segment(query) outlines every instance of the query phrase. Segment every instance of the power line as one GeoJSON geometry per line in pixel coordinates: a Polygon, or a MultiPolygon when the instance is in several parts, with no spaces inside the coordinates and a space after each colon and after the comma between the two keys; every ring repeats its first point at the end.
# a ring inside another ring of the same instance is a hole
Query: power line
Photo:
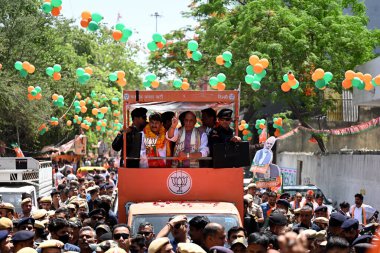
{"type": "Polygon", "coordinates": [[[155,13],[150,15],[151,17],[155,17],[156,24],[155,28],[156,26],[156,33],[158,30],[158,19],[159,17],[163,17],[163,15],[161,15],[157,12],[155,12],[155,13]]]}

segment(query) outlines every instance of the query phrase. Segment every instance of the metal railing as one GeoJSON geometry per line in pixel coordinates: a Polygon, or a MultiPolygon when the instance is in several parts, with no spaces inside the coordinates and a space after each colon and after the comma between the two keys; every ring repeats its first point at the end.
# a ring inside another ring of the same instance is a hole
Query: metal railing
{"type": "Polygon", "coordinates": [[[327,113],[327,120],[330,121],[336,121],[353,122],[357,122],[358,120],[358,106],[355,106],[353,102],[353,96],[351,92],[349,91],[343,90],[342,94],[340,99],[330,99],[328,100],[333,102],[333,106],[327,113]]]}

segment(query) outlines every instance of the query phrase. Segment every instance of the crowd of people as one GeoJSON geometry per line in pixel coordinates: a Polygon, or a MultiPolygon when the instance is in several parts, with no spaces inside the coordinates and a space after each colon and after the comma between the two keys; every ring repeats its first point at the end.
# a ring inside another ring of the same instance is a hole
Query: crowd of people
{"type": "MultiPolygon", "coordinates": [[[[196,128],[197,118],[195,113],[191,111],[186,111],[182,113],[177,117],[173,112],[157,113],[150,114],[148,123],[147,121],[147,109],[141,107],[135,109],[131,112],[132,124],[126,131],[127,147],[126,153],[128,157],[126,167],[136,168],[184,167],[210,167],[210,164],[203,160],[204,157],[212,156],[214,144],[230,142],[240,142],[242,138],[234,135],[234,131],[230,127],[232,120],[232,110],[228,109],[222,109],[217,113],[213,108],[208,108],[201,111],[202,126],[196,128]],[[170,160],[165,157],[176,157],[179,159],[170,160]]],[[[123,156],[123,145],[124,131],[120,131],[112,144],[112,148],[116,151],[120,151],[123,156]]],[[[124,161],[122,158],[119,165],[122,166],[124,161]]]]}

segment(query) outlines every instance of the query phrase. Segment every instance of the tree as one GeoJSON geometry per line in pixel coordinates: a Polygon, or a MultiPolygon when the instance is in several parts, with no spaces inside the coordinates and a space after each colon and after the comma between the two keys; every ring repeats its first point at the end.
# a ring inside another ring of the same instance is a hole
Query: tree
{"type": "MultiPolygon", "coordinates": [[[[190,6],[191,10],[187,15],[197,18],[200,24],[194,31],[204,58],[198,63],[186,59],[186,40],[185,36],[186,28],[167,35],[167,39],[173,39],[174,43],[167,47],[168,53],[164,51],[152,54],[150,61],[152,69],[162,69],[169,68],[176,69],[177,75],[183,75],[189,78],[192,83],[206,79],[222,71],[227,77],[227,88],[236,89],[241,84],[242,107],[248,108],[247,120],[264,116],[252,113],[263,107],[277,105],[281,107],[281,111],[291,110],[293,117],[299,120],[302,125],[311,128],[309,123],[312,118],[319,115],[324,115],[333,104],[323,98],[326,93],[341,92],[341,83],[345,71],[374,58],[374,48],[379,44],[380,38],[378,30],[368,30],[366,26],[368,21],[364,4],[356,0],[317,0],[313,1],[303,0],[256,0],[228,1],[218,0],[208,1],[194,0],[190,6]],[[270,63],[267,70],[268,74],[261,82],[261,87],[260,91],[254,91],[244,82],[245,70],[249,57],[254,54],[267,58],[270,63]],[[317,68],[322,68],[327,71],[334,73],[334,78],[325,91],[314,88],[314,83],[311,79],[311,73],[317,68]],[[300,87],[287,93],[281,92],[282,76],[291,69],[300,83],[300,87]],[[215,64],[215,57],[228,49],[233,53],[233,65],[230,69],[215,64]],[[349,6],[353,14],[344,14],[343,10],[349,6]]],[[[326,151],[322,139],[316,136],[317,140],[322,152],[326,151]]]]}

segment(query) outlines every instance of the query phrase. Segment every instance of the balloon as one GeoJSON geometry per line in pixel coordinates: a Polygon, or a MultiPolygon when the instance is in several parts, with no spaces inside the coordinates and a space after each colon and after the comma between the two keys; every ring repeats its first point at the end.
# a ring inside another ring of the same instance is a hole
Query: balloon
{"type": "Polygon", "coordinates": [[[62,68],[61,69],[61,65],[57,64],[56,63],[53,67],[54,72],[60,72],[62,68]]]}
{"type": "Polygon", "coordinates": [[[255,64],[253,68],[255,73],[257,74],[262,72],[264,70],[263,66],[259,63],[258,63],[256,64],[255,64]]]}
{"type": "Polygon", "coordinates": [[[194,53],[193,51],[192,58],[194,61],[198,61],[201,60],[202,56],[202,55],[199,51],[195,51],[194,53]]]}
{"type": "Polygon", "coordinates": [[[86,80],[84,81],[88,81],[91,77],[91,75],[87,73],[85,73],[81,76],[86,80]]]}
{"type": "Polygon", "coordinates": [[[62,5],[62,0],[51,0],[51,5],[54,7],[58,7],[62,5]]]}
{"type": "Polygon", "coordinates": [[[64,97],[61,95],[59,95],[57,99],[58,102],[63,102],[64,101],[64,97]]]}
{"type": "Polygon", "coordinates": [[[192,58],[192,56],[193,52],[189,50],[187,50],[186,53],[187,58],[190,58],[188,59],[192,58]]]}
{"type": "Polygon", "coordinates": [[[371,84],[371,80],[370,82],[365,82],[364,81],[365,85],[364,89],[367,91],[369,91],[373,89],[374,87],[372,83],[371,84]]]}
{"type": "Polygon", "coordinates": [[[226,76],[222,73],[219,73],[217,76],[218,82],[224,82],[226,80],[226,76]]]}
{"type": "Polygon", "coordinates": [[[121,31],[125,28],[125,25],[120,23],[118,23],[117,25],[116,23],[115,29],[121,31]]]}
{"type": "Polygon", "coordinates": [[[361,72],[358,72],[354,75],[357,77],[362,80],[363,80],[364,76],[365,75],[361,72]]]}
{"type": "Polygon", "coordinates": [[[330,72],[325,72],[324,77],[323,77],[327,84],[329,82],[333,79],[333,74],[330,72]]]}
{"type": "Polygon", "coordinates": [[[91,18],[94,22],[99,23],[103,18],[103,16],[101,14],[97,13],[93,13],[91,16],[91,18]]]}
{"type": "Polygon", "coordinates": [[[259,60],[259,62],[263,67],[264,69],[268,67],[269,66],[269,62],[266,58],[262,58],[264,59],[259,60]]]}
{"type": "Polygon", "coordinates": [[[189,83],[185,82],[184,81],[181,85],[182,90],[188,90],[190,87],[189,83]]]}
{"type": "Polygon", "coordinates": [[[284,74],[283,76],[283,80],[284,82],[288,82],[289,80],[288,74],[284,74]]]}
{"type": "Polygon", "coordinates": [[[261,86],[260,82],[256,81],[254,81],[251,85],[252,89],[256,91],[260,89],[261,87],[261,86]]]}
{"type": "Polygon", "coordinates": [[[290,87],[293,89],[297,89],[299,87],[299,83],[300,82],[296,81],[296,84],[290,87]]]}
{"type": "Polygon", "coordinates": [[[51,14],[54,16],[59,16],[60,12],[60,9],[57,7],[56,7],[52,9],[51,14]]]}
{"type": "Polygon", "coordinates": [[[246,67],[246,72],[247,74],[254,75],[254,72],[253,67],[254,66],[250,65],[246,67]]]}
{"type": "Polygon", "coordinates": [[[54,100],[54,101],[58,99],[58,94],[53,94],[52,96],[52,100],[54,100]]]}
{"type": "Polygon", "coordinates": [[[32,96],[36,96],[38,93],[35,89],[30,92],[32,96]]]}
{"type": "Polygon", "coordinates": [[[126,79],[124,78],[120,79],[118,79],[117,82],[119,85],[119,86],[124,87],[127,83],[126,79]]]}
{"type": "Polygon", "coordinates": [[[28,93],[29,93],[36,88],[32,87],[34,86],[29,86],[28,89],[28,93]]]}
{"type": "Polygon", "coordinates": [[[374,81],[376,85],[380,85],[380,75],[377,75],[374,79],[374,81]]]}
{"type": "Polygon", "coordinates": [[[326,85],[326,81],[324,79],[320,79],[318,80],[317,80],[315,84],[317,88],[321,89],[325,87],[326,85]]]}
{"type": "Polygon", "coordinates": [[[76,71],[76,75],[80,77],[81,76],[84,74],[85,74],[85,70],[82,68],[78,68],[76,71]]]}
{"type": "Polygon", "coordinates": [[[252,84],[254,81],[254,76],[252,75],[246,75],[245,78],[245,82],[248,84],[252,84]]]}
{"type": "Polygon", "coordinates": [[[86,104],[84,100],[81,100],[79,103],[79,105],[82,107],[86,105],[84,104],[86,104]]]}
{"type": "Polygon", "coordinates": [[[123,36],[127,37],[128,39],[132,34],[132,30],[127,28],[125,28],[121,31],[123,32],[123,36]]]}
{"type": "Polygon", "coordinates": [[[56,81],[60,80],[61,78],[61,74],[57,72],[56,71],[53,75],[53,79],[56,81]]]}
{"type": "Polygon", "coordinates": [[[109,80],[112,81],[116,81],[118,78],[117,74],[114,72],[112,73],[110,73],[109,76],[109,80]]]}
{"type": "Polygon", "coordinates": [[[153,41],[152,41],[148,43],[147,46],[150,51],[154,51],[157,50],[157,46],[155,42],[153,41]]]}
{"type": "Polygon", "coordinates": [[[216,63],[219,65],[224,65],[224,63],[225,63],[222,55],[218,55],[216,58],[216,63]]]}
{"type": "Polygon", "coordinates": [[[259,61],[260,60],[258,56],[254,55],[252,55],[251,57],[250,55],[249,62],[252,66],[256,65],[259,61]]]}
{"type": "Polygon", "coordinates": [[[90,75],[94,74],[93,73],[93,72],[92,68],[88,67],[86,67],[85,70],[85,72],[89,74],[90,75]]]}
{"type": "Polygon", "coordinates": [[[232,60],[232,53],[230,51],[226,51],[224,52],[223,52],[222,56],[224,61],[227,61],[225,62],[232,60]]]}
{"type": "Polygon", "coordinates": [[[125,76],[125,72],[123,71],[117,71],[117,78],[119,79],[123,79],[125,76]]]}
{"type": "Polygon", "coordinates": [[[258,77],[263,78],[265,77],[267,73],[265,69],[261,72],[256,74],[258,77]]]}
{"type": "Polygon", "coordinates": [[[80,21],[80,25],[84,28],[87,28],[89,24],[89,20],[87,19],[83,19],[80,21]]]}
{"type": "Polygon", "coordinates": [[[23,66],[22,68],[22,62],[18,61],[16,61],[15,66],[16,69],[18,70],[22,70],[23,66]]]}
{"type": "Polygon", "coordinates": [[[288,85],[291,87],[295,86],[297,82],[297,80],[296,79],[292,79],[288,81],[288,85]]]}
{"type": "Polygon", "coordinates": [[[99,27],[97,23],[95,21],[91,21],[90,23],[89,21],[88,30],[92,31],[96,31],[99,27]]]}
{"type": "Polygon", "coordinates": [[[177,88],[180,88],[182,84],[182,81],[179,79],[177,79],[173,81],[173,86],[177,88]]]}
{"type": "Polygon", "coordinates": [[[29,65],[29,69],[28,67],[27,71],[29,74],[33,74],[35,72],[35,68],[34,65],[29,65]]]}
{"type": "Polygon", "coordinates": [[[325,73],[323,69],[319,68],[318,69],[317,68],[313,74],[314,75],[316,80],[322,79],[323,78],[325,73]]]}
{"type": "Polygon", "coordinates": [[[26,77],[28,74],[28,72],[26,70],[22,69],[20,70],[20,74],[22,77],[26,77]]]}
{"type": "Polygon", "coordinates": [[[345,72],[345,78],[349,80],[352,80],[355,76],[355,72],[351,70],[349,70],[345,72]]]}
{"type": "Polygon", "coordinates": [[[352,86],[357,87],[361,84],[361,82],[360,78],[356,77],[355,76],[352,80],[352,86]]]}
{"type": "Polygon", "coordinates": [[[363,81],[368,83],[371,82],[372,78],[372,75],[367,73],[368,74],[364,74],[363,79],[363,81]]]}
{"type": "Polygon", "coordinates": [[[151,82],[147,80],[148,81],[144,81],[143,84],[144,87],[149,88],[151,86],[151,82]]]}
{"type": "Polygon", "coordinates": [[[46,14],[47,14],[51,12],[53,8],[54,7],[50,4],[52,3],[46,2],[44,4],[43,2],[42,9],[46,14]]]}
{"type": "Polygon", "coordinates": [[[291,87],[289,86],[287,82],[285,82],[281,85],[281,89],[283,92],[287,92],[290,91],[291,87]]]}
{"type": "Polygon", "coordinates": [[[150,81],[151,82],[155,80],[157,78],[155,74],[151,73],[147,75],[146,76],[146,80],[150,81]]]}
{"type": "Polygon", "coordinates": [[[225,90],[226,87],[224,83],[223,82],[219,82],[217,85],[217,87],[218,91],[222,91],[225,90]]]}
{"type": "Polygon", "coordinates": [[[97,108],[93,108],[92,110],[92,114],[95,116],[97,116],[98,112],[98,109],[97,108]]]}
{"type": "Polygon", "coordinates": [[[209,84],[212,86],[216,86],[218,83],[218,78],[216,77],[211,77],[209,80],[209,84]]]}
{"type": "Polygon", "coordinates": [[[156,34],[153,34],[152,38],[154,42],[161,42],[163,37],[162,36],[162,35],[158,33],[154,33],[156,34]]]}
{"type": "Polygon", "coordinates": [[[100,119],[103,119],[104,118],[104,114],[102,113],[98,113],[97,117],[100,119]]]}
{"type": "Polygon", "coordinates": [[[348,89],[352,87],[352,80],[346,79],[344,81],[343,79],[342,86],[344,89],[348,89]]]}
{"type": "Polygon", "coordinates": [[[260,82],[262,79],[258,74],[254,74],[253,77],[254,81],[256,81],[260,82]]]}
{"type": "Polygon", "coordinates": [[[40,100],[42,98],[42,94],[40,93],[38,93],[35,98],[38,100],[40,100]]]}
{"type": "Polygon", "coordinates": [[[227,62],[226,61],[224,65],[226,68],[230,68],[232,65],[232,61],[228,61],[227,62]]]}
{"type": "Polygon", "coordinates": [[[159,82],[156,80],[152,81],[151,84],[152,88],[158,88],[159,86],[159,82]]]}
{"type": "Polygon", "coordinates": [[[87,107],[83,106],[84,107],[80,107],[82,108],[80,109],[82,113],[86,113],[87,111],[87,107]]]}
{"type": "Polygon", "coordinates": [[[198,48],[198,42],[194,40],[191,40],[189,41],[187,46],[190,51],[196,51],[198,48]]]}
{"type": "Polygon", "coordinates": [[[116,30],[114,31],[113,31],[112,35],[115,40],[118,41],[122,38],[123,34],[121,31],[117,30],[116,30]]]}

